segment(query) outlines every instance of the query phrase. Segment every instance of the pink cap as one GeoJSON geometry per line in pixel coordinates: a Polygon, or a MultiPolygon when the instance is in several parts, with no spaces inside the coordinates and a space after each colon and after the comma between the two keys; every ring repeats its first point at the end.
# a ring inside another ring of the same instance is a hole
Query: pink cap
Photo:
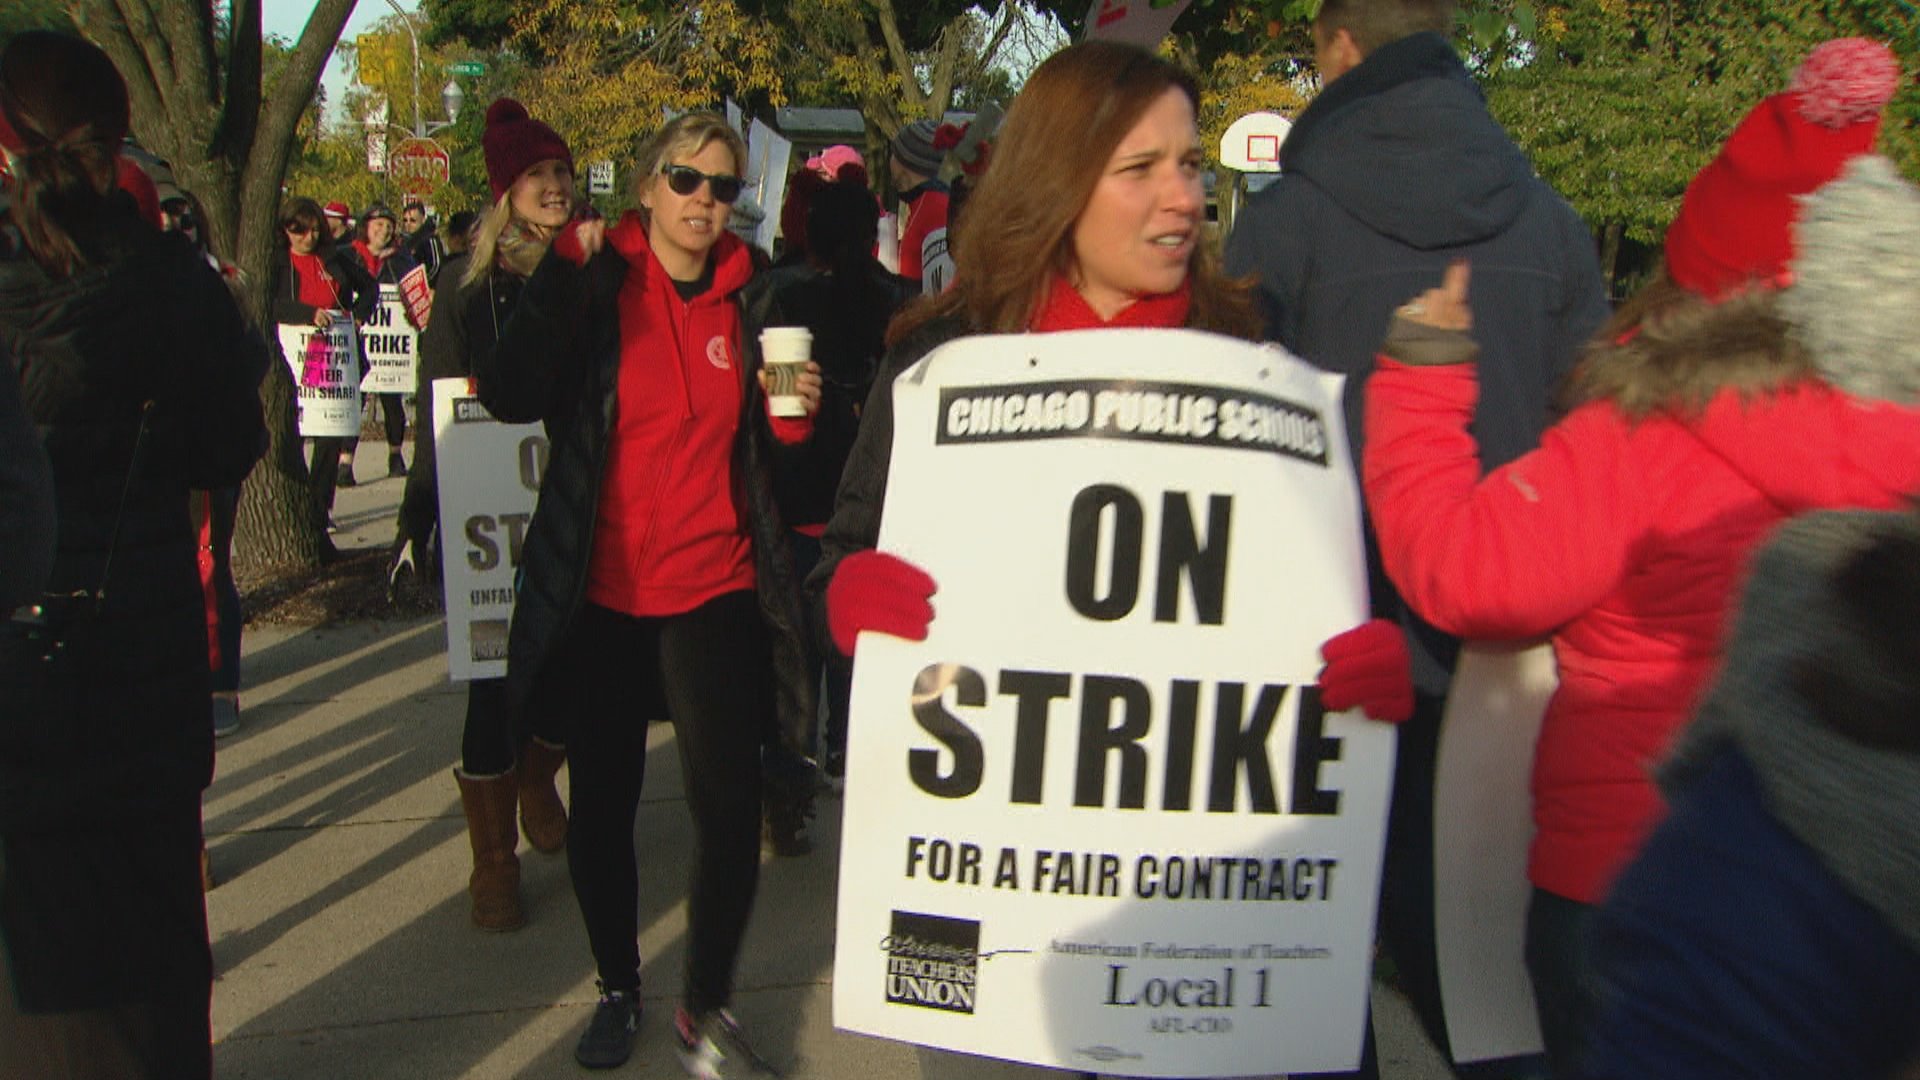
{"type": "Polygon", "coordinates": [[[864,169],[864,159],[860,152],[848,145],[838,144],[827,148],[817,155],[807,159],[806,166],[828,180],[833,181],[838,179],[842,167],[849,164],[858,165],[864,169]]]}

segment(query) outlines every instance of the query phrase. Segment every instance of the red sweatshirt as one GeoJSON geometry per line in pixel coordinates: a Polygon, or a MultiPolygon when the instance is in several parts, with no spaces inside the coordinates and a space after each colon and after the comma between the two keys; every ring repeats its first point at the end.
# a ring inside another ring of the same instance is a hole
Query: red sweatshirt
{"type": "MultiPolygon", "coordinates": [[[[587,600],[634,616],[661,616],[688,612],[718,595],[754,587],[753,553],[745,516],[746,497],[734,458],[746,384],[737,293],[754,272],[748,248],[734,236],[724,234],[713,249],[714,280],[711,289],[687,303],[650,249],[639,217],[630,213],[607,232],[607,243],[630,267],[618,298],[621,350],[615,408],[588,571],[587,600]]],[[[782,442],[799,442],[811,432],[810,422],[775,426],[782,442]]]]}

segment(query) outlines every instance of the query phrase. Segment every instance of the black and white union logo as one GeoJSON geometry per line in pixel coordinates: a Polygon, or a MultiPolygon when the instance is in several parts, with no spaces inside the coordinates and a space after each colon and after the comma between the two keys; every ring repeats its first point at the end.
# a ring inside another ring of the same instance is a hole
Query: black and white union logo
{"type": "Polygon", "coordinates": [[[890,936],[882,943],[887,955],[887,1002],[971,1014],[975,1011],[979,955],[980,925],[977,921],[900,911],[892,911],[890,936]]]}

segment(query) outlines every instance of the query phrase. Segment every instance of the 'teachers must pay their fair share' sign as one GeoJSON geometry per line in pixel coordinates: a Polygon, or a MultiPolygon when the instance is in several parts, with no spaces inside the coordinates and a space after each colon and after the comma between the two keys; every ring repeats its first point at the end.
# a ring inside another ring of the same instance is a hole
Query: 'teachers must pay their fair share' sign
{"type": "Polygon", "coordinates": [[[548,458],[548,444],[541,424],[504,424],[492,416],[469,391],[466,379],[438,379],[433,382],[433,411],[450,679],[461,681],[505,676],[508,638],[521,555],[548,458]]]}
{"type": "Polygon", "coordinates": [[[1366,608],[1358,497],[1339,408],[1340,382],[1277,350],[1195,332],[1122,330],[963,339],[940,349],[895,382],[895,438],[880,546],[926,568],[939,584],[929,639],[917,644],[868,633],[859,644],[852,709],[834,989],[835,1023],[852,1030],[1034,1064],[1143,1077],[1233,1076],[1352,1068],[1360,1055],[1393,742],[1391,727],[1321,709],[1314,685],[1321,641],[1362,621],[1366,608]]]}

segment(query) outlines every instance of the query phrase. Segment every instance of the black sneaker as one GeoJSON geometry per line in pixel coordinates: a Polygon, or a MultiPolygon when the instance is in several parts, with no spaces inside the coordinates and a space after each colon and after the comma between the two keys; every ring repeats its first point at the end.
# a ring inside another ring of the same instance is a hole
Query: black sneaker
{"type": "Polygon", "coordinates": [[[352,464],[344,462],[338,467],[336,479],[336,487],[347,488],[355,487],[357,483],[352,464]]]}
{"type": "Polygon", "coordinates": [[[388,478],[402,478],[407,476],[408,470],[403,457],[399,452],[391,452],[388,459],[388,478]]]}
{"type": "Polygon", "coordinates": [[[575,1055],[578,1064],[590,1069],[610,1069],[624,1064],[630,1056],[641,1010],[641,1003],[636,991],[607,989],[603,983],[596,982],[601,995],[588,1027],[576,1044],[575,1055]]]}

